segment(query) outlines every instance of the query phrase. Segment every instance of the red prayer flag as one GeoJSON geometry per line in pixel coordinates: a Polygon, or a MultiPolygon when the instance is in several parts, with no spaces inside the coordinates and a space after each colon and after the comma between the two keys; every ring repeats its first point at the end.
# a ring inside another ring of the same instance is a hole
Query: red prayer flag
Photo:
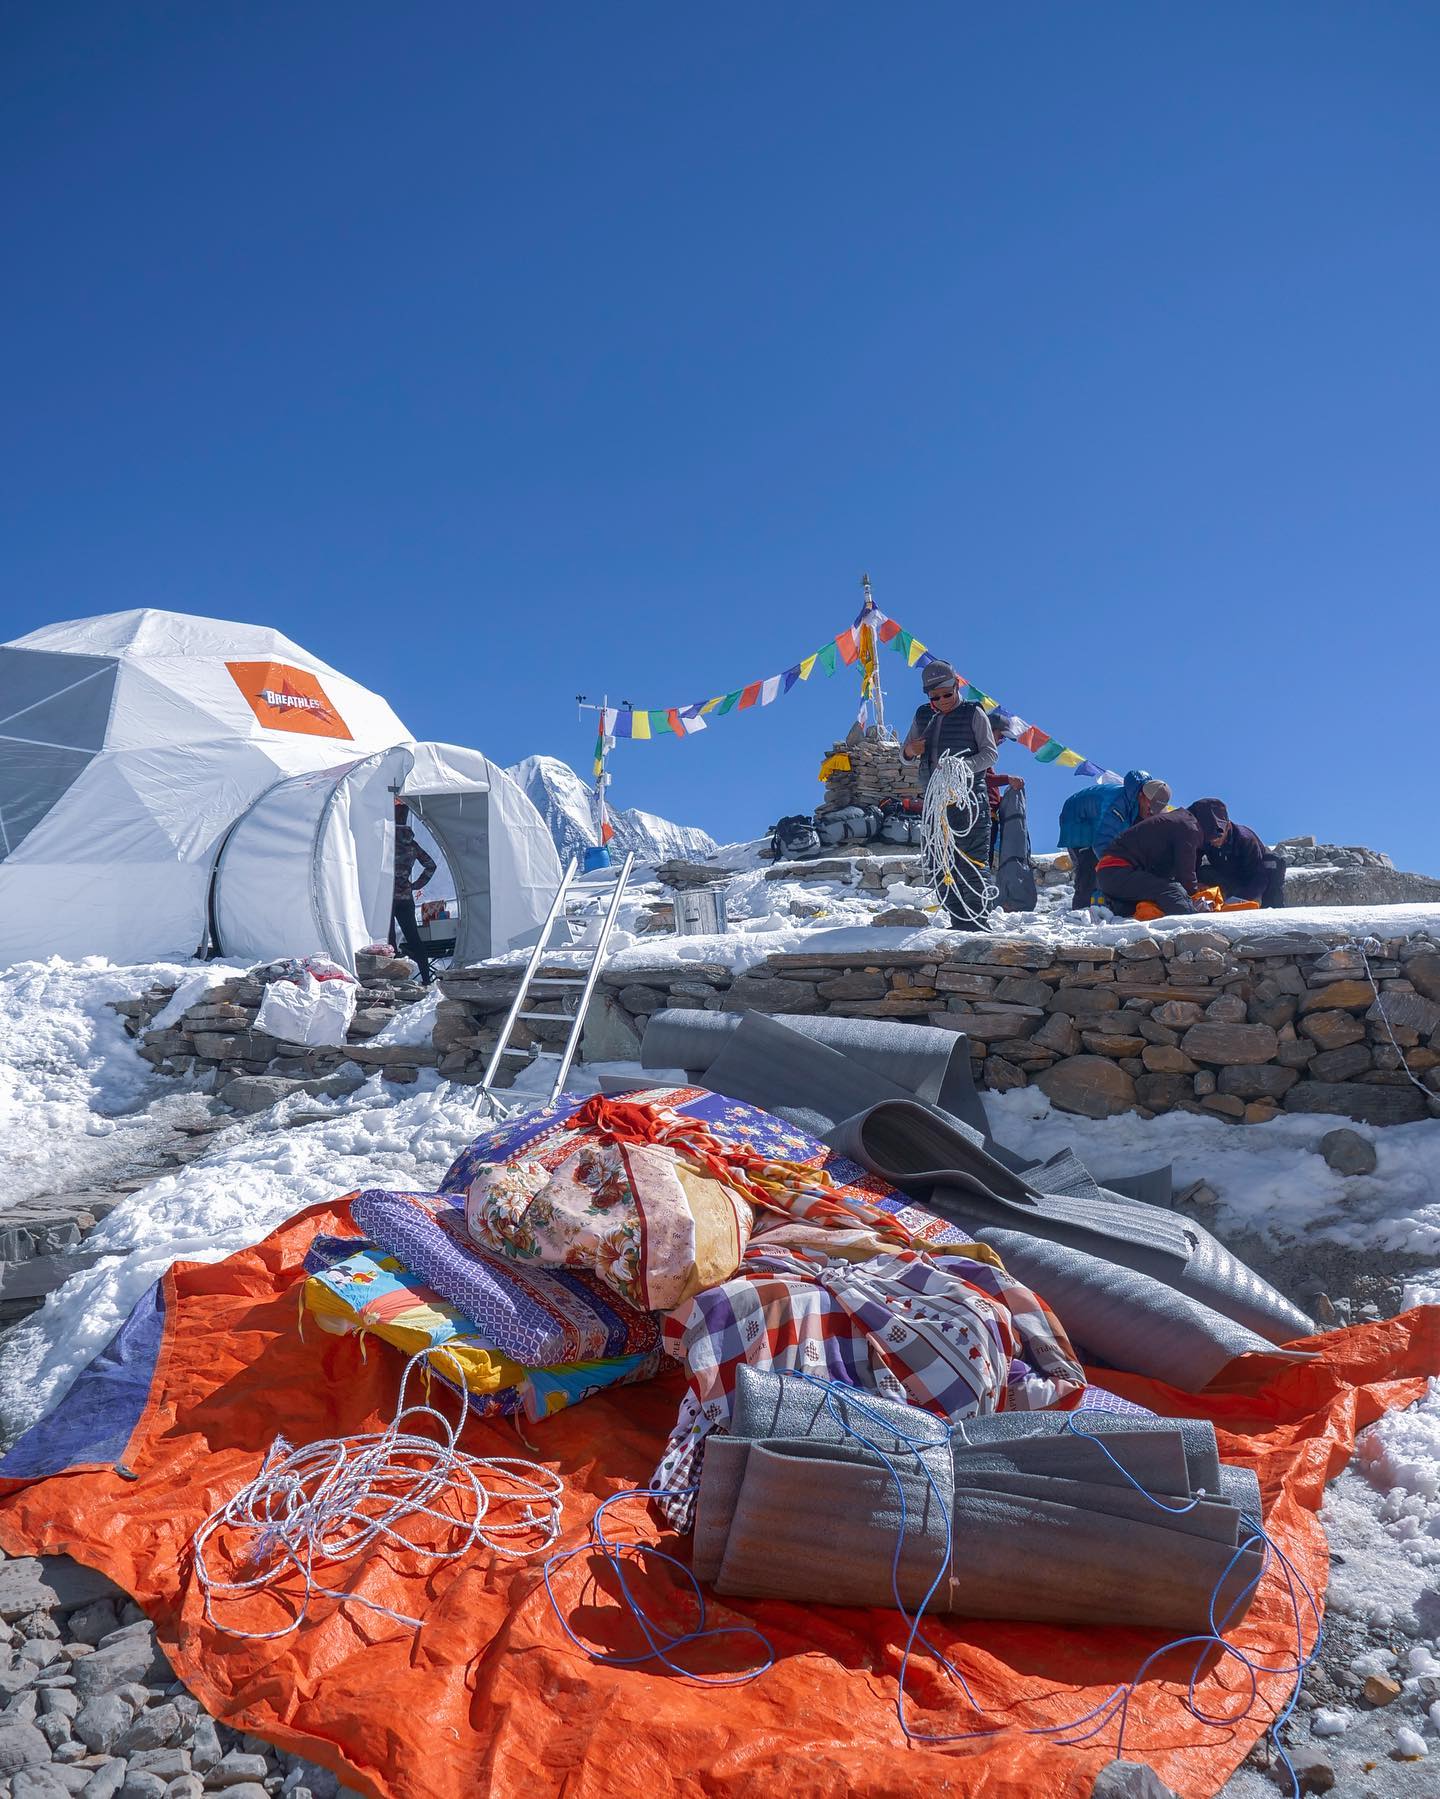
{"type": "Polygon", "coordinates": [[[670,709],[666,714],[672,730],[679,738],[687,734],[681,719],[678,709],[670,709]]]}
{"type": "Polygon", "coordinates": [[[738,704],[737,709],[743,710],[754,706],[759,699],[763,686],[763,682],[755,682],[745,687],[742,692],[738,704]]]}
{"type": "Polygon", "coordinates": [[[1035,726],[1029,726],[1019,737],[1017,741],[1032,751],[1037,751],[1046,745],[1050,740],[1050,736],[1035,726]]]}
{"type": "Polygon", "coordinates": [[[846,665],[852,665],[857,660],[859,653],[855,630],[851,628],[836,637],[835,642],[841,658],[846,665]]]}
{"type": "Polygon", "coordinates": [[[886,618],[880,625],[878,629],[878,636],[881,643],[888,644],[899,632],[901,628],[894,619],[886,618]]]}

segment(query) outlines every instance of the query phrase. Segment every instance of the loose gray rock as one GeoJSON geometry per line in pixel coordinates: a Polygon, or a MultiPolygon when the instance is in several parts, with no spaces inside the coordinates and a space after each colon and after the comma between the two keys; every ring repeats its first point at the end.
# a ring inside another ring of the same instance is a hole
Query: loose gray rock
{"type": "Polygon", "coordinates": [[[168,1783],[155,1775],[141,1771],[127,1772],[123,1783],[118,1790],[119,1799],[162,1799],[168,1783]]]}
{"type": "MultiPolygon", "coordinates": [[[[1331,1791],[1335,1786],[1337,1777],[1335,1768],[1328,1755],[1315,1743],[1287,1749],[1302,1794],[1314,1793],[1321,1794],[1331,1791]]],[[[1292,1791],[1292,1782],[1282,1763],[1277,1761],[1270,1770],[1272,1779],[1287,1792],[1292,1791]]]]}
{"type": "MultiPolygon", "coordinates": [[[[68,1799],[73,1789],[62,1777],[66,1770],[48,1766],[22,1769],[13,1774],[10,1784],[12,1799],[68,1799]]],[[[89,1783],[86,1775],[80,1783],[81,1787],[89,1783]]]]}
{"type": "Polygon", "coordinates": [[[89,1781],[83,1791],[85,1799],[114,1799],[126,1777],[126,1766],[122,1759],[114,1759],[104,1764],[93,1772],[89,1781]]]}
{"type": "Polygon", "coordinates": [[[0,1728],[0,1777],[10,1776],[22,1769],[48,1763],[51,1758],[51,1745],[37,1728],[27,1724],[16,1724],[0,1728]]]}
{"type": "Polygon", "coordinates": [[[37,1675],[37,1671],[32,1664],[21,1663],[12,1668],[0,1668],[0,1706],[6,1706],[19,1694],[33,1685],[37,1675]]]}
{"type": "Polygon", "coordinates": [[[38,1693],[39,1707],[41,1714],[47,1716],[57,1714],[73,1720],[80,1708],[80,1703],[73,1691],[66,1689],[48,1688],[38,1693]]]}
{"type": "MultiPolygon", "coordinates": [[[[181,1733],[182,1721],[179,1711],[173,1703],[166,1702],[141,1712],[119,1740],[113,1746],[116,1752],[131,1758],[144,1751],[158,1750],[173,1742],[181,1733]]],[[[188,1761],[185,1768],[177,1771],[188,1771],[188,1761]]]]}
{"type": "Polygon", "coordinates": [[[191,1773],[188,1754],[184,1750],[176,1748],[161,1748],[138,1753],[129,1759],[129,1770],[132,1775],[138,1772],[152,1773],[167,1784],[191,1773]]]}
{"type": "Polygon", "coordinates": [[[227,1799],[270,1799],[266,1786],[257,1781],[236,1783],[226,1788],[227,1799]]]}
{"type": "Polygon", "coordinates": [[[98,1695],[83,1705],[73,1720],[72,1734],[86,1745],[87,1750],[93,1754],[110,1753],[132,1726],[134,1715],[132,1706],[116,1692],[98,1695]]]}
{"type": "Polygon", "coordinates": [[[143,1681],[156,1657],[152,1631],[119,1637],[74,1665],[75,1689],[82,1702],[114,1690],[128,1683],[143,1681]]]}
{"type": "Polygon", "coordinates": [[[1320,1150],[1327,1164],[1338,1172],[1347,1175],[1364,1175],[1372,1173],[1377,1165],[1377,1155],[1373,1144],[1357,1132],[1343,1128],[1329,1132],[1320,1140],[1320,1150]]]}
{"type": "Polygon", "coordinates": [[[223,1754],[214,1721],[207,1715],[201,1715],[196,1721],[189,1742],[193,1768],[203,1775],[220,1762],[223,1754]]]}
{"type": "Polygon", "coordinates": [[[45,1737],[53,1752],[71,1737],[70,1719],[61,1714],[55,1713],[45,1715],[38,1720],[37,1727],[45,1737]]]}
{"type": "Polygon", "coordinates": [[[283,1788],[284,1792],[293,1796],[299,1788],[308,1790],[314,1799],[337,1799],[340,1785],[339,1778],[330,1770],[302,1758],[294,1758],[290,1760],[283,1788]]]}
{"type": "Polygon", "coordinates": [[[80,1794],[88,1785],[92,1770],[53,1763],[47,1767],[24,1770],[12,1778],[12,1799],[48,1799],[80,1794]]]}
{"type": "Polygon", "coordinates": [[[1099,1772],[1092,1788],[1092,1799],[1176,1799],[1174,1792],[1145,1764],[1118,1760],[1107,1764],[1099,1772]]]}
{"type": "Polygon", "coordinates": [[[204,1791],[202,1780],[193,1773],[185,1773],[172,1780],[166,1791],[166,1799],[201,1799],[204,1791]]]}
{"type": "Polygon", "coordinates": [[[106,1598],[81,1607],[71,1614],[67,1626],[67,1634],[73,1642],[95,1647],[108,1635],[117,1629],[119,1621],[113,1602],[106,1598]]]}
{"type": "MultiPolygon", "coordinates": [[[[92,1760],[82,1743],[71,1737],[55,1748],[52,1754],[52,1762],[63,1764],[92,1760]]],[[[86,1770],[87,1777],[93,1771],[93,1768],[87,1765],[86,1770]]]]}
{"type": "Polygon", "coordinates": [[[264,1782],[270,1771],[264,1755],[246,1753],[238,1750],[229,1752],[204,1775],[205,1788],[216,1790],[250,1782],[264,1782]]]}
{"type": "Polygon", "coordinates": [[[254,1114],[266,1110],[294,1092],[303,1090],[304,1082],[274,1076],[256,1075],[235,1077],[219,1089],[218,1097],[222,1103],[243,1114],[254,1114]]]}
{"type": "Polygon", "coordinates": [[[38,1693],[32,1687],[11,1700],[0,1713],[0,1726],[18,1723],[31,1724],[35,1722],[38,1710],[38,1693]]]}

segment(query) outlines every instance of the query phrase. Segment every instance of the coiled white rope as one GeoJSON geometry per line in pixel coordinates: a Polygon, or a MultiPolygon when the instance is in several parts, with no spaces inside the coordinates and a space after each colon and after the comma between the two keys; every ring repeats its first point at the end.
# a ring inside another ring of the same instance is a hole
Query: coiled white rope
{"type": "Polygon", "coordinates": [[[205,1520],[193,1539],[194,1575],[203,1594],[205,1620],[234,1638],[276,1641],[306,1624],[313,1601],[324,1597],[361,1605],[417,1630],[421,1622],[361,1594],[323,1583],[316,1572],[361,1560],[382,1540],[439,1562],[456,1560],[480,1546],[501,1557],[522,1558],[550,1550],[560,1536],[563,1483],[553,1471],[523,1458],[473,1456],[457,1447],[470,1411],[462,1369],[442,1347],[412,1356],[403,1370],[395,1417],[382,1431],[294,1446],[282,1435],[275,1438],[258,1474],[205,1520]],[[460,1398],[459,1419],[453,1424],[430,1404],[406,1404],[409,1377],[427,1356],[446,1355],[454,1367],[460,1398]],[[222,1622],[214,1613],[215,1602],[235,1602],[266,1588],[279,1603],[295,1606],[295,1617],[277,1630],[254,1630],[222,1622]],[[420,1516],[437,1522],[440,1547],[416,1541],[400,1526],[420,1516]],[[221,1578],[210,1565],[225,1559],[237,1578],[221,1578]],[[496,1516],[506,1508],[518,1508],[518,1516],[496,1516]]]}
{"type": "Polygon", "coordinates": [[[999,892],[986,867],[977,866],[958,847],[984,818],[988,834],[989,802],[983,783],[977,780],[971,759],[948,752],[941,757],[926,786],[922,812],[922,878],[946,909],[955,904],[975,926],[984,929],[998,904],[999,892]]]}

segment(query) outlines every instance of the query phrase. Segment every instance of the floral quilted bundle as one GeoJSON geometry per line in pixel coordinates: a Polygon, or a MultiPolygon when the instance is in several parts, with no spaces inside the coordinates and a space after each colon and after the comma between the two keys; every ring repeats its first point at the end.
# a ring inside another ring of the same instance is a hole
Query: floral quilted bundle
{"type": "Polygon", "coordinates": [[[697,1294],[734,1276],[754,1225],[754,1211],[738,1191],[664,1144],[622,1142],[581,1132],[563,1132],[537,1156],[480,1168],[465,1199],[467,1227],[476,1244],[521,1262],[589,1269],[628,1302],[642,1309],[668,1311],[697,1294]]]}

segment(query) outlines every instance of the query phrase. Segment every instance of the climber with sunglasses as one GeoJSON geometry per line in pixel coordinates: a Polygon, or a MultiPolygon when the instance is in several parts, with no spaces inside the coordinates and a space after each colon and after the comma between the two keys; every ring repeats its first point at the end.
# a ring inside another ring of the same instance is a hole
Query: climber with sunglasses
{"type": "MultiPolygon", "coordinates": [[[[952,666],[937,658],[926,665],[921,676],[926,702],[918,708],[901,751],[907,760],[923,759],[927,782],[934,774],[944,754],[962,755],[971,762],[977,782],[983,786],[983,776],[995,766],[998,752],[992,724],[982,705],[961,698],[959,680],[952,666]]],[[[990,849],[990,820],[988,807],[981,807],[967,834],[956,843],[959,850],[978,870],[987,867],[990,849]]],[[[969,917],[961,903],[947,895],[946,904],[953,927],[970,930],[984,929],[969,917]]]]}

